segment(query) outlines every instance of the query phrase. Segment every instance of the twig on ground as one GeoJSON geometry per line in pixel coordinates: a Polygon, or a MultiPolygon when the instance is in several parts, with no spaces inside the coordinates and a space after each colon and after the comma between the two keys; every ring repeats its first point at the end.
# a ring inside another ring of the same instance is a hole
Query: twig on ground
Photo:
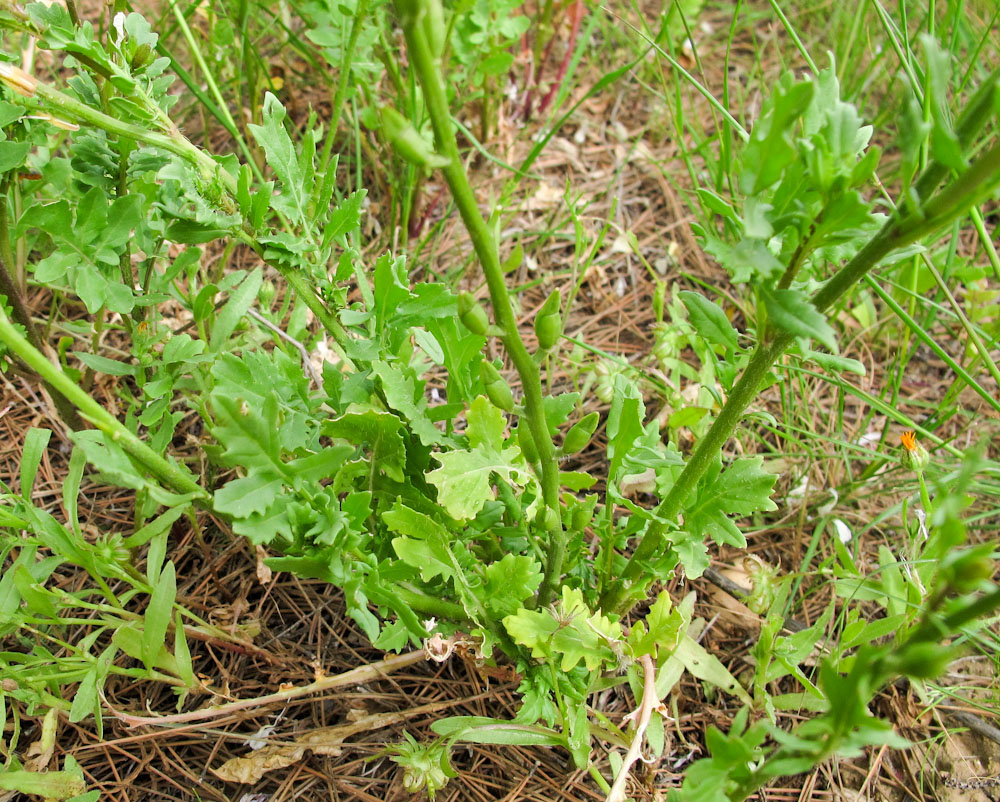
{"type": "Polygon", "coordinates": [[[651,716],[659,702],[655,685],[656,671],[654,663],[649,655],[643,655],[638,659],[643,668],[644,676],[643,696],[639,708],[629,716],[635,719],[636,725],[632,742],[624,758],[621,768],[607,797],[605,802],[625,802],[625,787],[631,767],[641,758],[642,744],[651,716]]]}
{"type": "Polygon", "coordinates": [[[362,666],[334,676],[321,678],[308,685],[286,688],[272,694],[167,716],[139,716],[115,709],[104,699],[104,705],[110,713],[130,727],[147,726],[160,726],[211,719],[225,716],[237,711],[262,707],[337,688],[377,680],[387,674],[425,660],[425,651],[420,650],[397,655],[392,655],[381,661],[362,666]]]}
{"type": "MultiPolygon", "coordinates": [[[[751,591],[731,580],[720,572],[708,567],[703,574],[704,578],[739,601],[744,602],[750,597],[751,591]]],[[[783,627],[790,632],[794,633],[808,629],[805,624],[795,619],[786,618],[783,623],[783,627]]]]}

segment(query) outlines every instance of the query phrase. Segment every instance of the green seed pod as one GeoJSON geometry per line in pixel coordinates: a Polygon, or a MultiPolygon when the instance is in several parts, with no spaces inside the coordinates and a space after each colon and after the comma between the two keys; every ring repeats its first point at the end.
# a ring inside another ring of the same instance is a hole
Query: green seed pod
{"type": "Polygon", "coordinates": [[[533,464],[538,462],[538,453],[532,436],[526,425],[523,422],[517,426],[517,432],[518,442],[522,452],[528,462],[533,464]]]}
{"type": "Polygon", "coordinates": [[[447,158],[436,153],[432,147],[407,118],[390,106],[386,106],[379,110],[383,136],[399,156],[409,163],[430,169],[446,166],[450,162],[447,158]]]}
{"type": "Polygon", "coordinates": [[[540,349],[549,350],[558,342],[562,334],[562,321],[560,312],[561,298],[559,291],[555,290],[547,299],[537,314],[534,325],[540,349]]]}
{"type": "Polygon", "coordinates": [[[492,363],[485,361],[481,365],[481,370],[480,374],[489,400],[497,407],[506,412],[512,412],[514,407],[514,401],[511,389],[492,363]]]}
{"type": "Polygon", "coordinates": [[[560,513],[558,510],[550,508],[546,508],[544,518],[544,525],[546,530],[550,532],[562,531],[562,522],[560,513]]]}
{"type": "Polygon", "coordinates": [[[471,293],[465,292],[459,294],[457,305],[460,321],[472,332],[479,335],[485,336],[489,327],[489,320],[486,312],[471,293]]]}
{"type": "Polygon", "coordinates": [[[425,15],[423,19],[424,29],[432,54],[436,58],[441,58],[445,50],[447,29],[444,19],[443,9],[440,0],[425,0],[424,9],[425,15]]]}
{"type": "Polygon", "coordinates": [[[582,532],[591,522],[593,515],[593,510],[591,505],[584,504],[580,504],[573,509],[571,517],[572,532],[582,532]]]}
{"type": "Polygon", "coordinates": [[[614,395],[614,377],[620,371],[617,365],[604,360],[596,364],[594,370],[596,378],[594,386],[594,394],[604,403],[611,403],[614,395]]]}
{"type": "Polygon", "coordinates": [[[569,455],[575,454],[583,450],[589,443],[598,425],[600,416],[598,412],[591,412],[575,424],[568,432],[564,440],[562,450],[564,454],[569,455]]]}

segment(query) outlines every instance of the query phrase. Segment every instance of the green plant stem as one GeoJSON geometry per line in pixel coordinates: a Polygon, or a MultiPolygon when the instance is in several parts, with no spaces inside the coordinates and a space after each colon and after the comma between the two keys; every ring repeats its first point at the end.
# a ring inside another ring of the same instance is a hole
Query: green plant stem
{"type": "Polygon", "coordinates": [[[396,5],[401,18],[411,66],[419,80],[434,131],[437,149],[450,160],[442,171],[484,271],[496,322],[503,332],[501,339],[522,382],[527,423],[539,456],[543,502],[540,518],[548,534],[548,558],[538,596],[539,604],[547,604],[561,576],[566,547],[566,536],[559,514],[559,474],[554,445],[548,429],[543,403],[543,392],[539,369],[521,340],[493,234],[481,213],[461,160],[451,119],[439,61],[433,54],[419,15],[423,12],[421,4],[397,0],[396,5]]]}
{"type": "Polygon", "coordinates": [[[226,125],[243,154],[258,180],[263,181],[263,176],[244,137],[240,134],[239,130],[217,85],[213,75],[205,61],[200,47],[195,39],[182,10],[175,1],[171,0],[170,5],[183,35],[188,44],[191,54],[201,71],[206,84],[216,102],[216,107],[225,118],[226,125]]]}
{"type": "Polygon", "coordinates": [[[464,608],[460,605],[429,594],[407,583],[398,583],[393,590],[410,608],[423,614],[454,622],[462,622],[467,620],[468,616],[464,608]]]}
{"type": "MultiPolygon", "coordinates": [[[[6,192],[1,191],[9,186],[9,181],[5,177],[0,192],[0,252],[0,295],[5,296],[13,314],[15,321],[25,328],[29,344],[40,351],[42,347],[42,339],[25,303],[20,290],[9,270],[10,260],[12,252],[9,246],[9,230],[6,212],[7,205],[6,192]]],[[[43,380],[44,386],[49,393],[59,415],[63,422],[72,429],[79,429],[83,427],[83,423],[73,405],[55,388],[43,380]]]]}
{"type": "MultiPolygon", "coordinates": [[[[198,168],[207,180],[216,179],[222,182],[228,191],[235,194],[237,186],[236,179],[220,167],[211,157],[185,138],[171,123],[172,133],[167,135],[119,120],[91,107],[45,83],[38,82],[34,89],[34,97],[57,117],[73,122],[95,126],[117,136],[160,148],[180,157],[198,168]]],[[[12,94],[12,99],[24,102],[21,95],[12,94]]]]}
{"type": "Polygon", "coordinates": [[[13,352],[41,376],[43,380],[64,396],[97,428],[119,444],[127,453],[167,487],[177,493],[190,494],[200,502],[210,502],[210,497],[184,469],[160,456],[95,401],[71,379],[51,362],[19,333],[4,313],[0,310],[0,340],[13,352]]]}
{"type": "MultiPolygon", "coordinates": [[[[601,609],[623,615],[644,594],[650,578],[646,566],[651,558],[665,546],[667,531],[682,510],[684,502],[734,431],[773,365],[795,338],[780,331],[770,343],[759,346],[710,429],[702,439],[670,491],[653,512],[653,522],[640,540],[617,581],[601,598],[601,609]]],[[[1000,145],[984,154],[964,173],[925,204],[924,215],[910,214],[891,218],[856,255],[817,292],[811,302],[819,311],[825,312],[892,251],[905,246],[951,222],[980,200],[1000,175],[1000,145]]]]}
{"type": "Polygon", "coordinates": [[[326,137],[318,170],[318,174],[325,174],[329,166],[333,145],[339,126],[344,104],[350,84],[351,70],[351,60],[353,56],[362,25],[367,16],[369,0],[359,0],[354,14],[354,18],[348,40],[344,49],[336,93],[333,99],[326,137]]]}

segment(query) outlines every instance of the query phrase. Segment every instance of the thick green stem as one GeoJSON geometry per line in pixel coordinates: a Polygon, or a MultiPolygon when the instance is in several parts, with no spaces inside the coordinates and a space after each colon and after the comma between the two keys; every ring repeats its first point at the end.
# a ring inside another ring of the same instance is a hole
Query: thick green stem
{"type": "Polygon", "coordinates": [[[101,406],[24,338],[11,323],[4,313],[0,310],[0,340],[15,354],[41,376],[44,381],[64,396],[96,427],[114,440],[133,458],[167,487],[177,493],[194,495],[202,503],[210,498],[189,473],[178,465],[167,460],[155,452],[101,406]]]}
{"type": "Polygon", "coordinates": [[[449,161],[442,171],[484,271],[496,322],[503,332],[501,339],[522,382],[526,420],[539,456],[544,509],[539,517],[549,535],[547,564],[538,596],[540,605],[548,602],[561,575],[566,547],[566,536],[559,513],[559,475],[554,446],[545,417],[542,386],[539,369],[521,340],[492,231],[480,212],[476,199],[463,166],[455,137],[439,62],[433,53],[422,23],[421,14],[425,13],[420,3],[397,3],[403,26],[411,66],[419,80],[435,134],[436,147],[449,161]]]}
{"type": "MultiPolygon", "coordinates": [[[[787,333],[778,333],[771,342],[758,348],[716,420],[698,446],[668,494],[654,511],[656,519],[639,542],[616,583],[606,591],[601,600],[602,610],[624,614],[645,592],[650,578],[646,566],[652,557],[664,547],[666,531],[682,510],[684,502],[738,425],[746,409],[756,396],[760,385],[774,364],[795,338],[787,333]]],[[[923,215],[912,214],[889,220],[861,251],[817,292],[812,301],[818,311],[826,311],[892,251],[905,246],[955,220],[982,197],[985,191],[995,183],[1000,172],[1000,145],[984,154],[963,174],[924,205],[923,215]]]]}

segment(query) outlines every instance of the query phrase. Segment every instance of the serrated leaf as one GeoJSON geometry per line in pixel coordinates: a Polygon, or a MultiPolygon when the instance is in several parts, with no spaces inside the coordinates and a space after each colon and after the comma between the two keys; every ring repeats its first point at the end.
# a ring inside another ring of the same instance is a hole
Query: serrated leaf
{"type": "Polygon", "coordinates": [[[642,422],[646,410],[641,395],[634,383],[619,374],[614,377],[614,393],[606,427],[608,442],[607,452],[610,465],[608,474],[609,480],[616,483],[621,481],[622,468],[626,458],[636,442],[644,433],[642,422]]]}
{"type": "Polygon", "coordinates": [[[816,339],[832,351],[837,349],[836,334],[827,321],[825,315],[818,310],[801,291],[790,289],[772,289],[762,286],[761,293],[769,318],[780,330],[798,337],[816,339]]]}
{"type": "Polygon", "coordinates": [[[390,407],[403,415],[424,445],[435,445],[444,442],[446,438],[433,424],[427,415],[427,403],[423,397],[417,398],[417,380],[409,369],[397,365],[377,360],[372,362],[372,370],[380,378],[387,403],[390,407]]]}
{"type": "Polygon", "coordinates": [[[530,597],[537,589],[540,584],[542,575],[539,564],[530,557],[508,553],[499,561],[490,564],[484,570],[484,604],[497,618],[514,613],[521,607],[522,602],[530,597]]]}
{"type": "Polygon", "coordinates": [[[442,467],[427,473],[427,480],[438,488],[438,501],[456,521],[468,520],[476,516],[486,503],[494,497],[490,478],[495,474],[511,485],[525,485],[530,477],[524,468],[518,446],[503,448],[503,436],[506,423],[502,412],[491,404],[484,396],[479,396],[470,405],[467,434],[472,448],[465,450],[454,450],[433,455],[442,467]]]}
{"type": "Polygon", "coordinates": [[[534,658],[557,660],[560,670],[569,672],[582,661],[590,671],[616,660],[609,644],[618,642],[622,636],[621,626],[600,613],[592,613],[584,601],[580,590],[564,586],[555,616],[551,610],[538,611],[522,609],[503,619],[504,627],[515,642],[531,649],[534,658]]]}
{"type": "Polygon", "coordinates": [[[362,205],[368,191],[363,189],[351,193],[336,207],[330,212],[324,228],[322,246],[324,248],[328,247],[337,237],[341,237],[359,226],[362,205]]]}
{"type": "Polygon", "coordinates": [[[719,544],[727,543],[742,549],[746,544],[745,538],[729,516],[734,515],[745,516],[754,512],[778,509],[770,496],[777,477],[762,470],[763,458],[758,457],[737,460],[726,471],[721,471],[721,460],[717,460],[714,467],[707,472],[698,486],[696,495],[684,509],[685,531],[702,536],[707,533],[719,544]]]}
{"type": "Polygon", "coordinates": [[[729,322],[725,314],[718,306],[707,299],[699,293],[688,291],[683,291],[678,294],[688,312],[690,322],[698,333],[711,344],[724,346],[736,349],[738,342],[738,334],[729,322]]]}
{"type": "Polygon", "coordinates": [[[266,92],[261,114],[262,125],[249,124],[248,128],[256,140],[264,149],[268,163],[281,183],[281,195],[272,195],[271,206],[284,213],[295,223],[300,225],[305,222],[311,182],[303,172],[290,137],[283,124],[287,113],[279,100],[270,92],[266,92]]]}
{"type": "Polygon", "coordinates": [[[451,539],[448,530],[428,516],[397,503],[393,508],[382,515],[383,520],[390,529],[403,536],[392,539],[392,546],[398,557],[406,563],[419,570],[422,578],[425,582],[440,576],[446,579],[454,579],[456,575],[455,563],[449,549],[451,539]]]}
{"type": "Polygon", "coordinates": [[[406,451],[402,434],[403,424],[399,417],[388,412],[372,409],[363,412],[357,411],[349,412],[333,420],[325,422],[322,427],[323,434],[330,437],[344,439],[351,443],[368,447],[371,451],[371,461],[374,466],[396,481],[404,482],[404,471],[406,463],[406,451]]]}
{"type": "Polygon", "coordinates": [[[668,593],[663,591],[649,610],[644,620],[633,625],[628,639],[634,658],[648,653],[656,658],[658,649],[668,651],[675,648],[686,623],[681,612],[674,609],[668,593]]]}
{"type": "Polygon", "coordinates": [[[808,108],[814,92],[814,84],[810,82],[790,83],[783,78],[772,93],[751,133],[751,139],[744,152],[743,161],[744,168],[740,178],[741,188],[746,195],[756,195],[779,180],[785,168],[797,158],[796,150],[791,143],[794,124],[808,108]]]}
{"type": "Polygon", "coordinates": [[[705,250],[713,256],[731,275],[733,283],[744,283],[756,278],[769,278],[779,273],[783,268],[782,264],[762,240],[747,238],[741,239],[735,245],[710,235],[705,237],[705,250]]]}

